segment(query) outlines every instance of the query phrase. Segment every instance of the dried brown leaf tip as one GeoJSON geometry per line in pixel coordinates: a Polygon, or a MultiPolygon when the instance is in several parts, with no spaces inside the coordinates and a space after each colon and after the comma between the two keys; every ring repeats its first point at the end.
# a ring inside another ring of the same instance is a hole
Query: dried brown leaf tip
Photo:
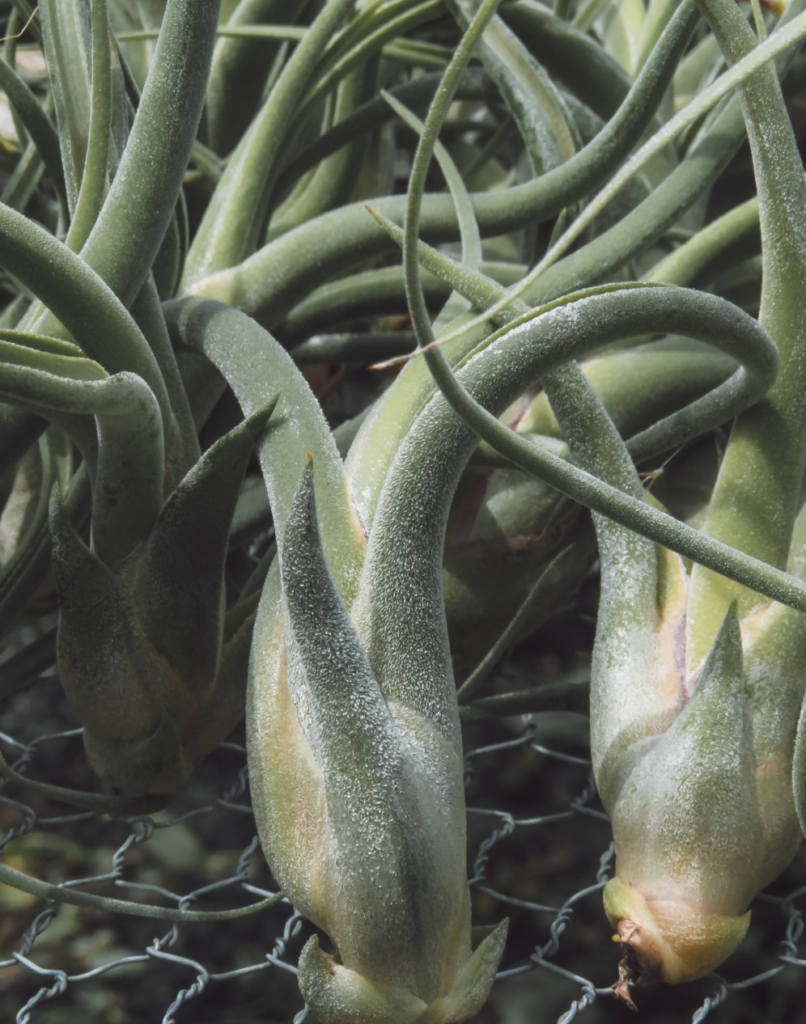
{"type": "Polygon", "coordinates": [[[613,939],[621,944],[622,954],[618,969],[618,980],[612,987],[614,994],[632,1010],[638,1010],[629,991],[636,986],[649,987],[662,982],[662,971],[654,945],[647,937],[637,923],[629,919],[622,919],[617,925],[617,934],[613,939]]]}
{"type": "Polygon", "coordinates": [[[624,953],[620,962],[618,970],[618,980],[611,987],[617,999],[623,1002],[632,1010],[637,1011],[637,1008],[630,994],[630,990],[636,983],[631,969],[631,965],[628,956],[624,953]]]}

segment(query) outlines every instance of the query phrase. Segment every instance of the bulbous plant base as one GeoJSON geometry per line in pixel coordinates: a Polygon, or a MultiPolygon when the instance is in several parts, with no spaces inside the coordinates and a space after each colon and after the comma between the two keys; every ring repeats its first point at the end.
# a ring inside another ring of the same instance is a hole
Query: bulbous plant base
{"type": "Polygon", "coordinates": [[[635,1010],[630,991],[635,986],[646,987],[661,983],[675,984],[702,978],[720,965],[742,942],[749,926],[751,913],[732,916],[700,908],[682,899],[648,900],[631,885],[617,877],[609,881],[604,891],[605,910],[622,948],[618,981],[612,986],[616,996],[635,1010]]]}
{"type": "Polygon", "coordinates": [[[305,945],[300,956],[298,981],[303,996],[322,1024],[465,1024],[479,1011],[489,995],[506,940],[509,920],[504,920],[479,945],[461,968],[450,991],[429,1004],[411,992],[401,987],[374,982],[337,962],[335,958],[323,952],[315,934],[305,945]]]}
{"type": "Polygon", "coordinates": [[[159,725],[151,735],[138,739],[122,739],[100,736],[85,727],[84,734],[84,747],[90,767],[104,782],[118,792],[131,808],[161,809],[177,798],[197,767],[200,759],[189,761],[177,724],[167,715],[163,715],[159,725]]]}

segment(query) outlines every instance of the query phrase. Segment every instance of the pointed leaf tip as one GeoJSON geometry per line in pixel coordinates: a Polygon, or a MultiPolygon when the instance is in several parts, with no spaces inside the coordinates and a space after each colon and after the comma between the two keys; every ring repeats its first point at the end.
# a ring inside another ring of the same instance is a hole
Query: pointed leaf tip
{"type": "Polygon", "coordinates": [[[489,996],[505,946],[508,933],[509,918],[505,918],[477,947],[459,973],[450,992],[444,997],[437,1019],[445,1024],[460,1024],[471,1019],[479,1012],[489,996]]]}
{"type": "Polygon", "coordinates": [[[191,468],[166,501],[148,540],[138,566],[133,602],[149,641],[179,674],[190,691],[198,697],[206,695],[216,673],[220,656],[224,567],[231,522],[248,461],[259,437],[267,428],[279,394],[214,443],[191,468]]]}
{"type": "Polygon", "coordinates": [[[323,1024],[433,1024],[464,1024],[478,1013],[489,995],[504,948],[508,930],[508,919],[505,919],[482,941],[461,969],[450,991],[444,996],[428,1004],[406,988],[376,982],[341,964],[320,949],[318,936],[314,935],[306,944],[299,959],[299,984],[304,998],[323,1024]]]}
{"type": "Polygon", "coordinates": [[[56,481],[52,487],[49,505],[49,523],[51,538],[51,560],[55,583],[63,613],[66,609],[95,605],[99,599],[99,594],[115,589],[112,573],[88,547],[71,520],[62,498],[60,486],[56,481]]]}
{"type": "Polygon", "coordinates": [[[368,1024],[378,1022],[385,1024],[415,1024],[422,1019],[427,1009],[426,1004],[412,993],[394,986],[375,983],[355,971],[345,967],[320,949],[318,936],[314,935],[305,945],[300,956],[298,970],[298,981],[303,996],[322,1024],[368,1024]]]}
{"type": "Polygon", "coordinates": [[[743,655],[738,606],[738,600],[734,599],[728,608],[704,665],[698,688],[701,687],[706,678],[727,676],[742,679],[743,667],[743,655]]]}

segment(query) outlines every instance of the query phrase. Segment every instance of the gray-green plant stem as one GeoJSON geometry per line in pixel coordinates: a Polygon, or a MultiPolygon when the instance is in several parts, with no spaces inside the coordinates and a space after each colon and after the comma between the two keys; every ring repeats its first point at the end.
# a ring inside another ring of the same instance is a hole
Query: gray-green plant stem
{"type": "Polygon", "coordinates": [[[69,206],[72,214],[77,199],[87,147],[87,132],[89,121],[89,72],[87,55],[86,24],[83,16],[87,7],[83,0],[41,0],[39,5],[43,34],[43,51],[45,55],[58,128],[64,175],[69,206]]]}
{"type": "MultiPolygon", "coordinates": [[[[405,290],[402,267],[393,265],[341,278],[318,288],[293,309],[278,330],[279,339],[287,343],[329,330],[334,325],[359,316],[402,315],[406,313],[405,290]]],[[[524,275],[526,268],[521,264],[483,262],[481,267],[484,274],[505,286],[513,285],[524,275]]],[[[436,313],[450,294],[450,286],[437,276],[425,271],[423,282],[429,307],[436,313]]]]}
{"type": "MultiPolygon", "coordinates": [[[[726,422],[742,412],[764,395],[775,380],[778,366],[777,352],[769,336],[760,332],[754,335],[730,334],[719,337],[716,331],[711,338],[711,342],[741,363],[742,368],[707,394],[643,430],[628,440],[628,448],[632,457],[639,462],[659,453],[681,445],[726,422]]],[[[559,304],[569,301],[569,297],[531,310],[518,298],[512,299],[500,285],[469,267],[456,264],[445,255],[420,242],[417,248],[419,262],[453,286],[477,308],[498,304],[503,307],[498,321],[503,325],[483,343],[487,346],[519,325],[525,325],[559,304]]],[[[600,294],[616,290],[624,292],[641,284],[602,285],[587,292],[572,293],[570,299],[587,294],[600,294]]],[[[387,221],[383,223],[392,237],[402,242],[401,230],[387,221]]],[[[573,371],[575,388],[588,388],[579,371],[573,371]]]]}
{"type": "Polygon", "coordinates": [[[301,344],[290,350],[291,357],[298,366],[303,365],[330,363],[349,363],[368,364],[407,354],[417,346],[413,332],[402,331],[375,332],[366,333],[343,333],[325,334],[311,337],[301,344]]]}
{"type": "MultiPolygon", "coordinates": [[[[775,340],[781,359],[781,373],[766,398],[736,422],[714,491],[706,531],[774,565],[786,566],[799,499],[806,452],[806,250],[806,188],[800,156],[774,68],[767,64],[741,87],[742,106],[753,158],[758,191],[763,261],[762,293],[759,318],[775,340]]],[[[728,61],[734,63],[754,50],[758,41],[742,15],[729,0],[698,0],[728,61]]],[[[692,578],[691,612],[704,622],[696,631],[700,647],[704,651],[736,592],[698,572],[692,578]]],[[[741,613],[745,614],[759,601],[755,595],[738,593],[741,613]]]]}
{"type": "MultiPolygon", "coordinates": [[[[684,443],[710,427],[719,424],[744,408],[763,393],[774,379],[778,363],[771,351],[757,363],[757,351],[743,353],[753,368],[740,373],[705,397],[651,427],[633,440],[638,451],[662,450],[674,443],[684,443]],[[653,447],[661,437],[660,450],[653,447]]],[[[627,479],[621,480],[620,469],[629,463],[619,434],[578,365],[572,362],[554,369],[543,377],[543,386],[549,398],[573,393],[580,420],[587,416],[590,436],[598,438],[599,450],[589,464],[583,461],[583,468],[599,470],[607,481],[637,493],[638,481],[631,464],[627,479]],[[603,454],[612,449],[613,460],[603,459],[603,454]]],[[[663,37],[671,50],[682,54],[699,19],[693,0],[679,6],[663,37]]],[[[513,82],[511,90],[516,96],[534,92],[528,85],[528,69],[522,68],[516,60],[509,60],[504,74],[513,82]]],[[[541,166],[544,148],[538,134],[521,128],[525,144],[535,166],[541,166]]],[[[454,186],[448,178],[461,226],[472,219],[472,210],[462,189],[454,186]]],[[[444,120],[451,96],[445,94],[441,85],[428,116],[444,120]]],[[[509,296],[504,294],[498,302],[499,309],[515,309],[509,296]]],[[[475,270],[463,255],[464,272],[475,270]]],[[[525,289],[528,276],[512,292],[525,289]]],[[[407,280],[412,276],[411,264],[405,266],[407,280]]],[[[564,233],[559,221],[554,232],[564,233]]],[[[554,249],[555,240],[553,235],[548,250],[554,249]]],[[[610,125],[619,119],[614,116],[610,125]]]]}
{"type": "MultiPolygon", "coordinates": [[[[738,98],[734,98],[725,106],[704,136],[681,163],[655,190],[653,194],[612,228],[573,254],[549,266],[523,291],[523,297],[532,305],[543,303],[607,277],[624,263],[644,250],[663,234],[718,176],[727,165],[744,138],[744,126],[738,98]]],[[[477,194],[473,198],[474,210],[483,234],[498,233],[488,227],[489,206],[496,200],[477,194]]],[[[520,209],[523,224],[531,214],[518,205],[524,197],[519,189],[529,189],[527,185],[491,194],[498,198],[514,193],[515,202],[510,211],[520,209]]],[[[434,221],[433,196],[425,196],[422,208],[423,233],[429,234],[434,221]]],[[[787,26],[806,6],[803,0],[793,0],[778,25],[778,31],[787,26]]],[[[790,46],[789,52],[775,61],[779,71],[784,71],[795,54],[790,46]]],[[[503,230],[510,230],[516,225],[507,220],[503,230]]],[[[374,201],[373,207],[380,210],[382,201],[374,201]]],[[[520,294],[522,282],[512,293],[520,294]]]]}
{"type": "MultiPolygon", "coordinates": [[[[381,401],[377,403],[362,429],[360,439],[352,448],[346,465],[355,494],[360,496],[360,508],[363,521],[371,535],[378,501],[390,475],[392,463],[399,446],[434,389],[433,381],[424,364],[415,361],[407,367],[381,401]]],[[[477,267],[481,258],[481,240],[473,217],[470,200],[458,170],[444,147],[437,142],[435,148],[439,162],[457,206],[464,262],[469,267],[477,267]]],[[[468,306],[459,289],[459,294],[451,295],[445,308],[440,312],[437,323],[463,313],[468,306]]],[[[385,92],[384,97],[410,127],[419,132],[423,130],[423,125],[415,115],[385,92]]],[[[457,359],[473,346],[473,336],[467,333],[452,347],[450,358],[457,359]]],[[[423,555],[423,573],[431,573],[429,558],[423,555]]],[[[486,332],[486,326],[475,334],[479,341],[486,332]]]]}
{"type": "Polygon", "coordinates": [[[289,115],[299,102],[310,82],[317,60],[336,30],[355,4],[355,0],[330,0],[319,14],[290,58],[262,109],[234,151],[208,206],[187,257],[182,285],[184,289],[210,274],[232,266],[254,250],[267,211],[271,188],[284,142],[299,124],[289,115]]]}
{"type": "MultiPolygon", "coordinates": [[[[637,497],[644,497],[637,476],[616,429],[576,364],[569,363],[556,369],[548,368],[542,376],[544,387],[559,398],[570,402],[577,414],[577,420],[571,424],[570,438],[576,443],[582,433],[582,446],[575,445],[584,457],[593,443],[592,458],[583,460],[584,468],[602,471],[607,479],[637,497]]],[[[479,278],[473,273],[472,250],[467,243],[472,239],[478,245],[478,234],[468,196],[460,177],[448,156],[436,145],[434,150],[448,182],[460,222],[463,244],[463,266],[453,279],[479,278]]],[[[433,139],[452,99],[450,90],[440,89],[429,113],[430,134],[433,139]]],[[[470,687],[477,685],[485,670],[489,669],[498,650],[511,639],[512,631],[506,631],[496,647],[484,661],[480,673],[469,680],[470,687]]],[[[509,321],[512,311],[525,313],[522,322],[534,315],[518,300],[508,298],[499,317],[509,321]]],[[[654,573],[640,574],[644,586],[654,596],[654,573]]],[[[628,538],[634,538],[633,546],[647,548],[653,557],[652,546],[628,532],[628,538]]],[[[430,158],[426,147],[421,146],[414,163],[430,158]]],[[[486,291],[483,284],[477,289],[464,287],[465,294],[475,291],[476,300],[486,291]]],[[[610,521],[599,519],[599,529],[611,532],[614,528],[610,521]]],[[[408,285],[413,286],[410,260],[404,264],[408,285]]],[[[488,343],[475,351],[483,358],[491,350],[488,343]]],[[[520,386],[533,375],[523,366],[523,380],[516,381],[520,386]]],[[[770,350],[772,368],[776,365],[775,352],[770,350]]],[[[430,332],[430,326],[421,320],[424,330],[430,332]]],[[[500,404],[503,396],[499,394],[496,398],[500,404]]]]}
{"type": "Polygon", "coordinates": [[[504,146],[517,135],[518,129],[517,125],[511,114],[507,114],[487,141],[476,154],[462,169],[462,176],[465,181],[471,180],[481,169],[486,167],[489,162],[496,158],[504,146]]]}
{"type": "Polygon", "coordinates": [[[678,0],[665,0],[657,1],[649,6],[646,17],[641,28],[639,39],[639,49],[635,59],[635,66],[639,68],[643,65],[649,53],[677,7],[678,0]]]}
{"type": "Polygon", "coordinates": [[[329,45],[322,59],[320,70],[328,70],[376,30],[419,6],[425,0],[385,0],[380,3],[362,3],[352,19],[338,34],[329,45]]]}
{"type": "MultiPolygon", "coordinates": [[[[131,306],[141,289],[150,287],[147,279],[174,212],[201,113],[217,23],[218,0],[200,5],[192,0],[169,0],[149,73],[126,146],[113,181],[81,252],[81,259],[105,281],[126,307],[131,306]]],[[[112,372],[127,369],[142,375],[157,396],[164,419],[168,449],[181,475],[198,453],[187,400],[164,327],[156,325],[148,340],[154,342],[154,355],[142,353],[138,363],[119,361],[114,352],[115,338],[108,338],[104,353],[88,352],[112,372]],[[144,373],[144,359],[153,364],[152,369],[144,373]]],[[[72,330],[49,302],[50,311],[38,318],[36,326],[43,333],[60,335],[59,321],[72,330]]],[[[87,162],[83,172],[95,175],[95,190],[104,186],[98,179],[100,169],[87,162]]],[[[81,234],[90,226],[85,221],[80,227],[81,234]]],[[[97,41],[100,61],[103,42],[97,41]]],[[[99,139],[99,148],[106,152],[106,147],[99,139]]],[[[97,10],[96,21],[100,23],[103,19],[97,10]]]]}
{"type": "Polygon", "coordinates": [[[499,14],[503,21],[515,31],[536,58],[551,74],[559,79],[603,119],[607,120],[616,112],[633,84],[628,72],[598,43],[590,36],[578,30],[541,3],[530,0],[514,0],[502,5],[499,14]]]}
{"type": "Polygon", "coordinates": [[[642,276],[642,281],[649,282],[688,285],[707,272],[720,257],[737,249],[744,254],[747,242],[752,242],[757,253],[760,242],[758,197],[753,197],[712,222],[661,260],[642,276]]]}
{"type": "MultiPolygon", "coordinates": [[[[668,201],[669,184],[690,164],[693,153],[663,182],[648,199],[611,230],[562,263],[557,262],[637,171],[687,125],[712,107],[723,96],[742,83],[770,58],[789,50],[791,59],[794,46],[806,33],[806,14],[783,26],[783,18],[777,32],[755,52],[751,52],[676,115],[641,148],[586,207],[518,286],[511,291],[513,295],[526,294],[531,302],[536,303],[602,278],[606,272],[613,270],[627,258],[617,242],[629,227],[636,232],[633,240],[623,239],[635,255],[657,238],[657,217],[648,221],[645,208],[653,215],[661,195],[668,201]],[[578,275],[581,269],[585,279],[568,281],[567,266],[578,275]],[[559,291],[554,279],[559,276],[565,286],[559,291]],[[621,254],[618,264],[613,262],[613,252],[621,254]],[[636,248],[635,237],[642,242],[636,248]]],[[[740,125],[738,100],[726,106],[704,141],[720,138],[712,132],[725,115],[732,113],[734,124],[729,126],[727,137],[737,144],[741,136],[736,134],[740,125]]],[[[713,157],[724,156],[731,151],[719,144],[711,159],[711,172],[721,169],[713,157]]],[[[664,230],[674,222],[665,219],[664,230]]],[[[696,176],[689,184],[697,184],[696,176]]]]}
{"type": "Polygon", "coordinates": [[[272,64],[278,53],[281,43],[279,39],[274,43],[260,38],[238,37],[231,34],[243,26],[258,25],[263,28],[276,27],[278,22],[293,25],[306,5],[307,0],[240,0],[225,26],[220,26],[218,32],[219,39],[215,48],[207,90],[206,121],[209,145],[218,155],[225,156],[232,150],[248,127],[250,121],[259,108],[261,96],[272,64]]]}
{"type": "Polygon", "coordinates": [[[149,386],[157,399],[165,422],[169,422],[172,414],[165,383],[156,361],[144,337],[118,298],[85,261],[36,224],[8,208],[0,206],[0,263],[13,269],[16,277],[47,306],[72,335],[86,353],[111,373],[125,370],[138,374],[149,386]]]}
{"type": "Polygon", "coordinates": [[[487,679],[506,650],[515,642],[522,627],[528,621],[534,607],[543,596],[552,577],[565,560],[571,548],[564,548],[548,565],[542,572],[511,620],[485,656],[457,691],[457,699],[460,704],[468,702],[487,679]]]}
{"type": "MultiPolygon", "coordinates": [[[[324,72],[304,99],[298,111],[299,121],[304,121],[320,101],[353,70],[379,54],[386,43],[391,42],[440,15],[442,11],[443,0],[425,0],[414,5],[414,10],[406,11],[372,31],[351,50],[324,72]]],[[[386,13],[382,7],[380,13],[382,17],[386,13]]],[[[410,6],[406,1],[402,6],[410,6]]]]}
{"type": "Polygon", "coordinates": [[[105,0],[91,0],[92,24],[92,64],[91,97],[88,140],[83,172],[72,221],[64,243],[75,252],[80,251],[90,234],[103,204],[107,186],[108,157],[112,115],[111,104],[111,53],[108,22],[105,0]]]}
{"type": "MultiPolygon", "coordinates": [[[[268,241],[321,214],[342,204],[349,198],[358,175],[365,148],[361,143],[353,142],[319,164],[306,185],[302,194],[289,202],[288,206],[275,208],[271,218],[266,239],[268,241]]],[[[350,114],[358,104],[370,81],[374,90],[377,68],[374,61],[371,66],[359,66],[339,83],[332,101],[334,122],[338,123],[350,114]]]]}
{"type": "MultiPolygon", "coordinates": [[[[163,505],[164,449],[162,422],[154,395],[142,379],[131,373],[123,373],[97,380],[72,380],[47,372],[5,363],[0,366],[0,396],[7,401],[22,405],[61,424],[61,415],[95,417],[98,431],[97,470],[94,480],[92,530],[93,549],[106,565],[114,569],[147,537],[163,505]]],[[[92,469],[96,456],[82,444],[82,453],[92,469]]]]}
{"type": "MultiPolygon", "coordinates": [[[[491,76],[517,125],[535,174],[541,174],[567,161],[575,155],[580,146],[579,134],[570,111],[557,86],[516,35],[498,18],[492,18],[476,46],[476,55],[491,76]]],[[[445,0],[448,9],[461,28],[466,29],[479,6],[478,0],[445,0]]]]}
{"type": "MultiPolygon", "coordinates": [[[[279,174],[276,183],[276,194],[281,197],[287,193],[296,180],[319,163],[362,135],[394,119],[394,115],[382,98],[376,97],[359,106],[356,111],[334,126],[292,158],[279,174]]],[[[428,73],[390,89],[390,94],[408,106],[415,108],[428,105],[442,77],[442,71],[428,73]]],[[[461,99],[489,99],[497,97],[497,92],[482,68],[467,68],[456,94],[461,99]]]]}
{"type": "MultiPolygon", "coordinates": [[[[24,23],[17,8],[12,8],[8,18],[6,29],[6,35],[3,41],[3,58],[10,67],[14,68],[16,64],[17,45],[24,23]]],[[[21,148],[27,146],[27,131],[12,105],[11,111],[16,134],[21,148]]]]}
{"type": "MultiPolygon", "coordinates": [[[[656,423],[631,439],[629,449],[634,458],[641,459],[693,438],[712,426],[717,426],[745,408],[764,393],[774,378],[777,361],[775,352],[768,346],[758,351],[752,346],[741,353],[731,347],[732,354],[747,362],[746,369],[727,384],[721,382],[706,396],[656,423]]],[[[435,153],[445,175],[456,206],[463,236],[463,266],[459,267],[448,258],[422,243],[418,245],[419,261],[451,283],[478,309],[499,305],[498,322],[512,326],[512,316],[519,315],[516,322],[525,322],[535,315],[520,299],[509,297],[505,290],[477,272],[468,260],[464,239],[477,233],[468,196],[461,180],[447,155],[436,144],[435,153]]],[[[599,405],[580,369],[572,363],[552,371],[543,378],[544,388],[554,394],[558,389],[573,390],[578,401],[583,395],[591,409],[599,405]]],[[[592,434],[598,437],[603,431],[619,436],[606,414],[601,413],[602,423],[595,424],[592,434]]],[[[402,241],[402,233],[387,221],[384,226],[396,240],[402,241]]],[[[444,98],[440,106],[445,110],[444,98]]]]}
{"type": "Polygon", "coordinates": [[[541,479],[567,496],[633,531],[765,596],[806,613],[806,584],[793,576],[707,536],[636,498],[608,485],[545,451],[509,429],[475,402],[456,379],[438,349],[426,353],[431,371],[444,395],[454,409],[480,437],[516,465],[541,479]]]}
{"type": "MultiPolygon", "coordinates": [[[[431,376],[419,373],[416,362],[407,368],[373,414],[357,448],[358,456],[351,455],[348,467],[356,492],[361,494],[361,512],[366,524],[372,524],[376,497],[387,471],[390,453],[396,450],[411,421],[427,398],[433,386],[431,376]]],[[[749,376],[743,370],[726,385],[716,388],[712,394],[660,422],[633,440],[639,450],[651,455],[654,444],[660,444],[661,449],[721,422],[740,411],[766,391],[774,376],[777,359],[774,347],[766,334],[754,340],[748,339],[748,346],[737,350],[748,360],[749,376]]],[[[472,270],[473,253],[478,251],[479,242],[469,197],[459,174],[446,152],[436,143],[435,151],[452,194],[461,228],[464,266],[460,267],[448,258],[420,243],[419,252],[431,258],[430,266],[480,309],[500,299],[503,291],[492,282],[472,270]]],[[[545,384],[551,376],[553,384],[561,376],[563,385],[586,397],[590,405],[599,405],[580,369],[570,366],[549,371],[543,378],[545,384]]],[[[453,330],[450,360],[455,360],[458,353],[469,352],[487,332],[485,324],[477,324],[470,331],[453,330]]],[[[509,325],[513,314],[523,314],[523,323],[535,315],[519,299],[508,299],[497,319],[509,325]]],[[[419,130],[423,127],[412,114],[395,103],[406,120],[419,130]]],[[[380,217],[392,237],[399,241],[402,232],[380,217]]],[[[450,95],[440,91],[439,99],[444,113],[450,95]]],[[[606,427],[622,445],[609,419],[603,414],[606,427]]]]}
{"type": "Polygon", "coordinates": [[[153,264],[172,217],[192,149],[204,101],[218,17],[219,0],[168,0],[156,48],[128,141],[102,210],[81,252],[83,260],[99,274],[127,307],[133,302],[153,264]]]}
{"type": "Polygon", "coordinates": [[[187,393],[184,387],[170,340],[153,274],[149,272],[143,285],[130,307],[130,312],[147,341],[161,370],[175,419],[166,423],[166,493],[176,484],[199,457],[200,449],[187,393]]]}
{"type": "Polygon", "coordinates": [[[272,422],[259,446],[258,454],[267,484],[275,526],[279,535],[287,518],[306,453],[313,454],[321,536],[332,575],[345,602],[349,605],[356,590],[358,573],[364,557],[365,539],[349,493],[344,468],[321,408],[287,352],[257,323],[231,307],[201,299],[176,300],[163,307],[174,343],[202,352],[227,380],[247,417],[262,408],[279,389],[280,397],[272,422]]]}
{"type": "Polygon", "coordinates": [[[267,898],[247,907],[227,911],[207,912],[167,908],[80,892],[62,885],[58,886],[43,881],[0,862],[0,882],[43,900],[53,901],[100,911],[174,922],[197,922],[227,920],[247,916],[271,907],[283,898],[282,893],[267,898]]]}

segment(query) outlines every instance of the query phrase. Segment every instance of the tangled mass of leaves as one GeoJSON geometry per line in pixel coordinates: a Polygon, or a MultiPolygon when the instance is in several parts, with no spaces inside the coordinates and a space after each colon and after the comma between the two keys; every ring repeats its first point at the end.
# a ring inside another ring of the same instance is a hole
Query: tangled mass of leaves
{"type": "Polygon", "coordinates": [[[535,0],[42,0],[3,0],[0,128],[0,698],[3,716],[0,1010],[21,1020],[174,1021],[205,1005],[209,1020],[317,1020],[324,1024],[441,1024],[619,1018],[637,1004],[660,1021],[717,1019],[799,1021],[806,763],[806,186],[798,144],[803,131],[806,0],[556,0],[553,9],[535,0]]]}

